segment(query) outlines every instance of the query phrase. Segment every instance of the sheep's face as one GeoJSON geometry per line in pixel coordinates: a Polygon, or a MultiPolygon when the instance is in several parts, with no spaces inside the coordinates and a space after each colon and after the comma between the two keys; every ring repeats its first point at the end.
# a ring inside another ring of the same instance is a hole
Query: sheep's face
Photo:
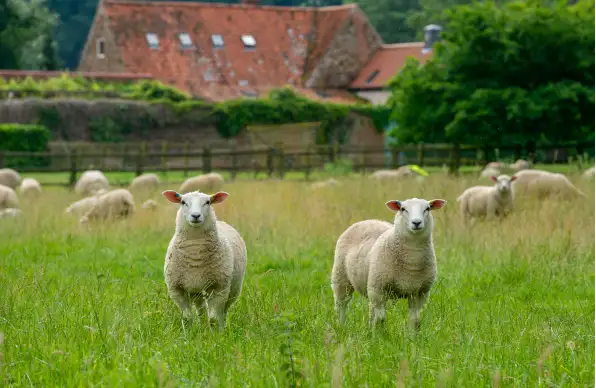
{"type": "Polygon", "coordinates": [[[495,182],[495,186],[498,192],[503,195],[509,193],[511,190],[511,183],[515,181],[517,178],[516,176],[510,177],[507,175],[501,175],[497,177],[492,175],[491,179],[495,182]]]}
{"type": "Polygon", "coordinates": [[[443,207],[447,202],[442,199],[435,199],[428,201],[423,199],[414,198],[404,201],[393,200],[387,202],[386,205],[389,209],[397,212],[394,221],[396,227],[401,230],[412,234],[429,235],[433,228],[433,218],[431,214],[431,210],[437,210],[443,207]]]}
{"type": "Polygon", "coordinates": [[[220,192],[210,195],[196,191],[184,194],[180,194],[175,191],[169,190],[161,194],[171,202],[180,204],[177,217],[183,219],[184,224],[194,228],[198,228],[204,225],[212,223],[215,217],[214,217],[211,205],[222,202],[230,195],[225,192],[220,192]]]}

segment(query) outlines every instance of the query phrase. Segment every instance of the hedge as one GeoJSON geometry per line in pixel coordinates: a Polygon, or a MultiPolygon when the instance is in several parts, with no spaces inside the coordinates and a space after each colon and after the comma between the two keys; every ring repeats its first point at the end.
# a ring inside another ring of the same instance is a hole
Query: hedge
{"type": "MultiPolygon", "coordinates": [[[[43,126],[37,125],[16,124],[11,123],[9,124],[0,124],[0,151],[23,151],[38,152],[46,150],[50,136],[50,131],[43,126]]],[[[5,160],[6,167],[20,168],[27,167],[48,166],[49,160],[44,157],[12,157],[5,160]]]]}

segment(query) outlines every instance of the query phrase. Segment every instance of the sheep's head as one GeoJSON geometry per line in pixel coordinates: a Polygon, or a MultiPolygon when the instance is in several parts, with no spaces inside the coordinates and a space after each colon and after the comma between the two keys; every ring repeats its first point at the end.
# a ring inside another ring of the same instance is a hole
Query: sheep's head
{"type": "Polygon", "coordinates": [[[434,225],[431,210],[438,210],[445,206],[447,201],[440,199],[435,199],[428,201],[423,199],[414,198],[404,201],[392,200],[387,202],[386,205],[389,209],[397,212],[394,221],[396,227],[400,230],[410,234],[423,235],[429,235],[432,231],[434,225]]]}
{"type": "Polygon", "coordinates": [[[182,218],[184,223],[190,227],[197,228],[212,224],[215,218],[211,205],[223,202],[229,195],[227,192],[220,192],[210,195],[196,191],[183,194],[178,193],[172,190],[163,191],[162,195],[171,202],[181,204],[178,213],[178,218],[182,218]]]}
{"type": "Polygon", "coordinates": [[[511,190],[511,183],[515,181],[517,178],[516,176],[510,177],[507,175],[499,175],[498,177],[494,176],[491,176],[491,179],[495,182],[495,186],[498,192],[503,195],[509,193],[511,190]]]}

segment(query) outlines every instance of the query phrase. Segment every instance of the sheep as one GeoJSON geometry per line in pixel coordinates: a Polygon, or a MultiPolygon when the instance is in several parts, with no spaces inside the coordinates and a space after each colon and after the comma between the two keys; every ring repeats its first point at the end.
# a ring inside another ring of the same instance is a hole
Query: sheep
{"type": "Polygon", "coordinates": [[[490,168],[490,169],[501,170],[504,168],[504,164],[501,162],[489,162],[485,167],[485,169],[490,168]]]}
{"type": "Polygon", "coordinates": [[[212,195],[198,192],[180,194],[173,190],[163,191],[162,195],[170,202],[180,204],[176,218],[176,228],[167,250],[164,267],[164,275],[169,295],[182,311],[184,319],[191,319],[191,302],[200,310],[205,306],[210,324],[218,323],[220,329],[225,328],[228,310],[241,294],[247,259],[246,245],[239,233],[227,223],[217,220],[212,206],[222,202],[230,195],[225,192],[218,192],[212,195]]]}
{"type": "Polygon", "coordinates": [[[21,181],[20,174],[16,171],[12,169],[8,168],[0,169],[0,184],[8,187],[14,190],[18,187],[21,181]]]}
{"type": "Polygon", "coordinates": [[[336,186],[338,186],[341,184],[336,180],[332,178],[327,180],[313,183],[310,187],[312,189],[319,189],[336,186]]]}
{"type": "Polygon", "coordinates": [[[109,188],[109,184],[108,180],[102,172],[98,170],[89,170],[84,172],[76,183],[74,189],[76,193],[83,196],[95,195],[98,191],[103,189],[108,190],[109,188]]]}
{"type": "Polygon", "coordinates": [[[590,179],[594,179],[595,173],[595,167],[592,167],[588,169],[582,174],[582,178],[585,179],[589,180],[590,179]]]}
{"type": "Polygon", "coordinates": [[[160,184],[160,179],[156,174],[152,173],[148,173],[137,176],[130,184],[129,187],[129,191],[134,192],[140,192],[142,191],[147,192],[151,192],[157,189],[160,184]]]}
{"type": "Polygon", "coordinates": [[[456,199],[459,204],[462,217],[466,220],[476,217],[483,217],[489,220],[498,217],[504,217],[512,211],[513,207],[513,199],[511,185],[517,178],[515,176],[511,177],[507,175],[501,175],[497,177],[492,175],[491,179],[495,182],[495,186],[474,186],[467,189],[456,199]]]}
{"type": "Polygon", "coordinates": [[[41,186],[39,182],[33,178],[25,178],[21,183],[20,188],[19,186],[19,191],[22,196],[26,198],[36,198],[40,196],[42,191],[41,186]]]}
{"type": "Polygon", "coordinates": [[[531,168],[531,164],[527,161],[520,159],[519,159],[514,163],[509,165],[509,168],[515,172],[521,171],[522,170],[529,169],[531,168]]]}
{"type": "Polygon", "coordinates": [[[83,198],[73,203],[66,208],[65,213],[73,215],[81,216],[88,212],[97,202],[99,196],[103,194],[109,192],[105,189],[101,189],[97,191],[96,190],[95,194],[88,197],[83,198]]]}
{"type": "Polygon", "coordinates": [[[142,209],[151,210],[155,210],[158,206],[157,202],[151,199],[149,199],[145,201],[141,206],[142,209]]]}
{"type": "Polygon", "coordinates": [[[512,187],[514,196],[523,195],[535,196],[539,198],[544,198],[550,196],[557,196],[569,199],[575,197],[588,197],[581,191],[572,184],[566,176],[560,173],[553,173],[541,170],[522,170],[514,175],[517,180],[512,187]]]}
{"type": "Polygon", "coordinates": [[[183,182],[181,186],[179,191],[184,194],[195,191],[211,192],[215,192],[219,191],[223,187],[224,181],[223,177],[219,174],[214,172],[202,175],[189,178],[183,182]]]}
{"type": "Polygon", "coordinates": [[[386,170],[380,170],[376,171],[370,175],[370,178],[375,179],[391,179],[409,177],[418,176],[412,169],[407,166],[402,166],[397,169],[390,170],[384,169],[386,170]]]}
{"type": "Polygon", "coordinates": [[[15,218],[21,215],[22,211],[20,209],[16,208],[7,208],[3,210],[0,210],[0,219],[11,218],[15,218]]]}
{"type": "Polygon", "coordinates": [[[0,185],[0,210],[11,208],[19,208],[19,199],[15,191],[11,187],[0,185]]]}
{"type": "Polygon", "coordinates": [[[121,188],[109,191],[100,195],[96,196],[97,200],[95,204],[81,217],[80,222],[82,224],[86,224],[90,222],[111,220],[131,217],[135,212],[135,204],[132,194],[126,189],[121,188]]]}
{"type": "Polygon", "coordinates": [[[483,178],[489,178],[493,176],[497,176],[501,175],[501,170],[493,167],[487,167],[481,172],[480,177],[483,178]]]}
{"type": "Polygon", "coordinates": [[[412,329],[420,329],[420,311],[427,300],[437,273],[436,260],[432,237],[434,221],[431,211],[443,208],[447,202],[442,199],[428,200],[413,198],[403,201],[393,200],[386,202],[386,206],[396,213],[393,224],[378,220],[366,220],[355,223],[341,234],[336,245],[331,280],[331,286],[334,294],[335,308],[340,324],[345,322],[347,306],[355,290],[369,300],[369,325],[374,326],[385,321],[385,304],[388,299],[408,298],[409,312],[408,326],[412,329]]]}

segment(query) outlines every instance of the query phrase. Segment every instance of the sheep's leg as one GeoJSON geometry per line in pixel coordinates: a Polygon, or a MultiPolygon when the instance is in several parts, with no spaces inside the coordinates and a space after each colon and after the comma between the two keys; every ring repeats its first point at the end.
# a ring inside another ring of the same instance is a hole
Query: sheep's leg
{"type": "Polygon", "coordinates": [[[181,289],[177,288],[173,288],[168,290],[169,295],[171,299],[175,302],[182,311],[183,317],[185,319],[191,319],[192,316],[191,311],[190,299],[187,293],[181,289]]]}
{"type": "Polygon", "coordinates": [[[420,313],[429,296],[429,292],[426,292],[414,295],[413,295],[408,298],[409,311],[408,322],[409,328],[413,330],[419,330],[420,326],[420,313]]]}
{"type": "Polygon", "coordinates": [[[369,309],[369,323],[371,326],[375,326],[378,324],[382,324],[385,322],[386,318],[385,302],[386,302],[385,294],[381,291],[368,289],[369,309]]]}
{"type": "Polygon", "coordinates": [[[224,328],[226,324],[226,304],[228,297],[228,292],[220,291],[218,292],[214,292],[211,296],[207,301],[208,310],[208,316],[209,322],[212,326],[217,323],[220,329],[224,328]]]}
{"type": "Polygon", "coordinates": [[[354,290],[350,284],[332,283],[332,288],[334,293],[335,307],[335,312],[337,313],[340,324],[344,324],[346,317],[346,312],[347,306],[352,298],[354,290]]]}
{"type": "Polygon", "coordinates": [[[204,297],[200,295],[195,295],[192,299],[192,301],[196,308],[199,314],[199,316],[202,316],[207,309],[207,305],[204,297]]]}

